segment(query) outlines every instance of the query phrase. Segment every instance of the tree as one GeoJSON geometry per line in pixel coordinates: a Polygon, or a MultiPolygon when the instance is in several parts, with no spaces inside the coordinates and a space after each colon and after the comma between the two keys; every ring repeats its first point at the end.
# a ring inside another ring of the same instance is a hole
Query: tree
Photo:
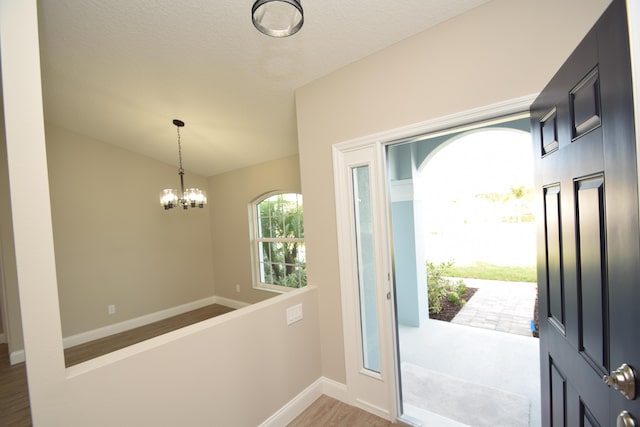
{"type": "Polygon", "coordinates": [[[509,197],[516,200],[517,222],[522,222],[522,212],[527,199],[529,199],[533,192],[533,189],[529,188],[525,188],[523,185],[518,187],[511,187],[509,197]]]}
{"type": "Polygon", "coordinates": [[[487,193],[477,194],[476,197],[479,198],[486,200],[491,203],[502,203],[506,200],[506,196],[504,193],[492,192],[491,193],[487,193]]]}
{"type": "MultiPolygon", "coordinates": [[[[522,186],[517,187],[510,187],[509,191],[504,193],[496,192],[477,194],[475,197],[486,201],[493,206],[498,205],[506,205],[509,201],[515,200],[512,204],[515,208],[516,212],[515,216],[517,222],[523,222],[523,214],[528,205],[531,201],[533,196],[533,189],[522,186]]],[[[506,216],[511,217],[512,210],[506,216]]],[[[501,214],[505,215],[504,209],[501,214]]]]}

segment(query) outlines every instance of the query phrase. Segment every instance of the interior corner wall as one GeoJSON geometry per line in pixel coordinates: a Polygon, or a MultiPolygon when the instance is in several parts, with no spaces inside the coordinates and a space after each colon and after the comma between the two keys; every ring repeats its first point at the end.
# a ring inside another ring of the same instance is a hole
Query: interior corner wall
{"type": "Polygon", "coordinates": [[[302,186],[305,199],[305,229],[308,258],[307,269],[309,282],[322,288],[320,299],[323,375],[339,382],[346,382],[340,296],[340,290],[332,164],[332,145],[338,143],[533,94],[540,91],[607,7],[609,0],[542,0],[534,2],[494,0],[466,13],[372,55],[298,89],[296,98],[302,186]]]}
{"type": "Polygon", "coordinates": [[[301,192],[299,161],[298,155],[294,155],[210,177],[208,198],[210,202],[211,236],[213,243],[213,266],[215,273],[215,282],[216,296],[253,304],[279,294],[252,288],[252,268],[249,223],[249,205],[260,196],[273,191],[301,192]],[[236,285],[239,285],[240,291],[236,292],[236,285]]]}
{"type": "MultiPolygon", "coordinates": [[[[164,188],[174,188],[179,182],[176,168],[109,144],[94,140],[48,124],[45,129],[56,264],[63,336],[70,336],[205,298],[214,296],[211,237],[208,208],[164,211],[159,202],[159,193],[164,188]],[[106,307],[112,304],[117,308],[115,314],[109,315],[106,307]]],[[[206,189],[207,179],[188,173],[189,184],[206,189]]]]}

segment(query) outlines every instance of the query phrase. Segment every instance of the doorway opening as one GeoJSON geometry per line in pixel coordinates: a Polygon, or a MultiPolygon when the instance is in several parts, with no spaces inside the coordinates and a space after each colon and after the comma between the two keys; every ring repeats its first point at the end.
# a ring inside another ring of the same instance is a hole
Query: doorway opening
{"type": "Polygon", "coordinates": [[[520,118],[417,138],[388,146],[387,156],[390,184],[400,392],[400,407],[403,420],[417,424],[447,426],[475,425],[540,426],[540,389],[539,350],[534,315],[537,300],[535,226],[532,203],[533,187],[533,157],[528,117],[520,118]]]}

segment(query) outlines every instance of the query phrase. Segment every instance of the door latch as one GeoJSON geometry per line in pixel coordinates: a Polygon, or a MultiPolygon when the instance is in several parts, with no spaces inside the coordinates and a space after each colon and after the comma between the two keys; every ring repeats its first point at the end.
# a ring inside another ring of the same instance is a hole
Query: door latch
{"type": "Polygon", "coordinates": [[[609,375],[604,375],[602,379],[605,384],[618,391],[629,400],[634,400],[636,396],[636,374],[634,369],[625,363],[624,363],[609,375]]]}
{"type": "Polygon", "coordinates": [[[636,423],[635,420],[628,411],[625,410],[620,413],[617,418],[616,427],[636,427],[636,423]]]}

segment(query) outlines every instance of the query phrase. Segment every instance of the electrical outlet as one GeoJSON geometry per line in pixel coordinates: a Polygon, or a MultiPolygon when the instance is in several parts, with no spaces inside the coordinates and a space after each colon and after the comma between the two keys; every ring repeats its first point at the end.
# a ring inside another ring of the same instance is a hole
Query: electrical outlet
{"type": "Polygon", "coordinates": [[[235,287],[236,292],[239,293],[240,291],[240,285],[238,284],[236,284],[235,287]]]}
{"type": "Polygon", "coordinates": [[[303,319],[303,309],[301,304],[297,304],[297,305],[287,308],[286,313],[287,321],[287,325],[291,325],[291,324],[301,320],[303,319]]]}
{"type": "Polygon", "coordinates": [[[113,304],[109,305],[108,306],[108,314],[111,315],[115,314],[116,310],[116,306],[113,304]]]}

